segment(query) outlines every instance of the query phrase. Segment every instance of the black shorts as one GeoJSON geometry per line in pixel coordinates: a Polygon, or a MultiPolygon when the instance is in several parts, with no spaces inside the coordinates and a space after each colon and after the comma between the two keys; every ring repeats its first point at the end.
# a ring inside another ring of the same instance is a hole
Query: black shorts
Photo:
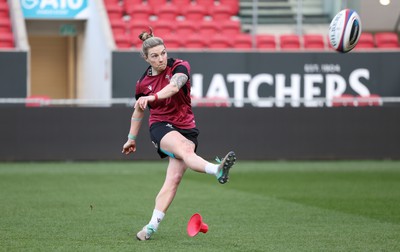
{"type": "Polygon", "coordinates": [[[187,129],[181,129],[174,126],[170,123],[164,122],[158,122],[153,124],[152,124],[150,128],[150,132],[151,140],[161,158],[164,158],[168,156],[173,157],[175,157],[173,153],[169,153],[164,150],[161,149],[160,146],[161,139],[168,133],[172,131],[177,131],[183,135],[186,138],[191,141],[195,144],[195,151],[197,150],[198,142],[197,138],[199,134],[199,130],[197,128],[187,129]]]}

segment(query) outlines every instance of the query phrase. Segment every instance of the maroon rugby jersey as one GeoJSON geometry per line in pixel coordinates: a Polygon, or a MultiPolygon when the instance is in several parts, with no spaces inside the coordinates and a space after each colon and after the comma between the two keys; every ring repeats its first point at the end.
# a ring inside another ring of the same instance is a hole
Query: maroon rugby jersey
{"type": "Polygon", "coordinates": [[[136,85],[136,100],[140,97],[155,94],[169,84],[171,77],[176,73],[185,73],[189,78],[185,85],[176,94],[171,97],[153,102],[149,103],[150,112],[149,123],[150,127],[154,122],[168,122],[181,129],[196,128],[194,116],[191,106],[191,99],[190,92],[191,88],[190,79],[190,67],[189,62],[178,59],[169,58],[168,60],[166,69],[161,73],[155,76],[150,76],[148,71],[151,71],[151,66],[149,66],[136,85]]]}

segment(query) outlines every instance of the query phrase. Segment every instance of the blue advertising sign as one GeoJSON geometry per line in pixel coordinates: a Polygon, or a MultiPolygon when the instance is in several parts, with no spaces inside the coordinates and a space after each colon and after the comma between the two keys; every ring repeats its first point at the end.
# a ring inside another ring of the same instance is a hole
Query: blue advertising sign
{"type": "Polygon", "coordinates": [[[20,0],[23,14],[26,19],[86,19],[88,15],[87,16],[88,6],[88,0],[20,0]]]}

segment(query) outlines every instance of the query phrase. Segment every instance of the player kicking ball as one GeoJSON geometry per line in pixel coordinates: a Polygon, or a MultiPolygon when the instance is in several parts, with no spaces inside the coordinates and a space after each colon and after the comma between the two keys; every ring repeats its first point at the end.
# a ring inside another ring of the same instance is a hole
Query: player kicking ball
{"type": "Polygon", "coordinates": [[[143,42],[142,47],[142,56],[150,65],[136,84],[136,99],[127,141],[124,145],[122,152],[127,155],[136,151],[136,140],[146,108],[150,110],[149,122],[151,139],[160,157],[169,159],[165,181],[155,200],[155,207],[150,222],[137,233],[137,240],[148,240],[157,230],[176,194],[179,185],[185,172],[189,168],[197,172],[214,175],[222,185],[229,181],[229,173],[236,160],[235,152],[231,151],[217,164],[210,163],[196,154],[198,143],[197,139],[199,131],[196,127],[195,118],[192,111],[190,91],[191,87],[190,78],[190,64],[186,61],[179,59],[168,58],[166,48],[162,39],[154,36],[150,28],[150,32],[142,32],[139,37],[143,42]]]}

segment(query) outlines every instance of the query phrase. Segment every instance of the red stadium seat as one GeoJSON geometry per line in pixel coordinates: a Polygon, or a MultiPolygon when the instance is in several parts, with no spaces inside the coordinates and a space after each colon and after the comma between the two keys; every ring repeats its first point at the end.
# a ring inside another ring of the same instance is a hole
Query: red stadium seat
{"type": "Polygon", "coordinates": [[[12,33],[2,33],[4,34],[0,34],[0,48],[13,48],[15,47],[14,42],[14,37],[12,33]]]}
{"type": "Polygon", "coordinates": [[[11,33],[12,31],[11,23],[9,18],[6,18],[2,17],[4,18],[0,18],[0,33],[11,33]]]}
{"type": "Polygon", "coordinates": [[[136,48],[141,49],[143,43],[144,42],[140,40],[138,36],[140,35],[138,34],[129,34],[130,36],[130,40],[132,44],[132,46],[136,48]]]}
{"type": "Polygon", "coordinates": [[[118,48],[131,48],[132,46],[132,44],[130,36],[127,34],[114,34],[114,36],[115,42],[118,48]]]}
{"type": "Polygon", "coordinates": [[[191,4],[192,0],[171,0],[174,5],[178,6],[185,7],[190,4],[191,4]]]}
{"type": "Polygon", "coordinates": [[[7,2],[0,2],[0,18],[9,18],[9,7],[7,2]]]}
{"type": "Polygon", "coordinates": [[[106,5],[106,9],[110,20],[122,19],[123,15],[123,7],[118,4],[113,4],[111,3],[106,5]]]}
{"type": "Polygon", "coordinates": [[[270,34],[263,34],[261,35],[257,35],[256,39],[257,43],[257,48],[260,49],[272,50],[276,50],[276,38],[274,35],[270,34]]]}
{"type": "Polygon", "coordinates": [[[232,17],[233,13],[230,7],[226,5],[221,5],[221,4],[219,5],[214,5],[211,9],[209,13],[213,20],[217,21],[221,21],[228,20],[232,17]]]}
{"type": "Polygon", "coordinates": [[[123,2],[124,10],[126,11],[128,10],[130,6],[134,5],[143,4],[143,1],[141,0],[124,0],[123,2]]]}
{"type": "Polygon", "coordinates": [[[380,32],[375,34],[375,38],[376,46],[379,48],[399,48],[399,41],[398,36],[396,33],[392,32],[380,32]]]}
{"type": "Polygon", "coordinates": [[[212,36],[216,34],[221,32],[221,29],[219,23],[214,21],[208,21],[204,20],[198,24],[199,30],[200,33],[205,36],[212,36]]]}
{"type": "Polygon", "coordinates": [[[147,4],[134,4],[136,5],[132,5],[128,6],[127,10],[126,10],[128,14],[131,18],[131,20],[149,20],[150,17],[153,13],[153,9],[147,4]]]}
{"type": "Polygon", "coordinates": [[[292,34],[287,34],[283,35],[280,35],[279,38],[280,42],[280,46],[281,50],[299,50],[301,47],[300,41],[300,37],[298,35],[292,34]]]}
{"type": "Polygon", "coordinates": [[[231,105],[228,99],[227,98],[217,97],[208,97],[200,99],[195,97],[192,97],[192,102],[193,106],[200,107],[230,107],[231,105]]]}
{"type": "Polygon", "coordinates": [[[236,35],[241,33],[241,25],[240,21],[230,20],[226,20],[224,21],[220,21],[221,32],[226,35],[236,35]]]}
{"type": "Polygon", "coordinates": [[[210,38],[209,44],[209,48],[214,49],[222,49],[231,48],[233,47],[233,43],[230,38],[231,37],[224,36],[220,34],[216,34],[210,38]]]}
{"type": "Polygon", "coordinates": [[[353,95],[345,94],[340,95],[342,96],[337,97],[333,97],[332,102],[332,106],[335,107],[346,106],[351,107],[355,106],[355,98],[353,95]]]}
{"type": "Polygon", "coordinates": [[[203,6],[207,8],[207,9],[211,9],[215,4],[215,1],[213,0],[195,0],[195,4],[203,6]]]}
{"type": "Polygon", "coordinates": [[[246,49],[250,49],[253,48],[252,39],[252,38],[250,35],[246,34],[240,34],[233,37],[233,44],[234,48],[246,49]]]}
{"type": "Polygon", "coordinates": [[[181,39],[179,39],[179,37],[173,34],[169,34],[171,35],[166,35],[163,37],[162,38],[167,49],[174,49],[183,48],[184,46],[184,45],[181,39]]]}
{"type": "Polygon", "coordinates": [[[194,5],[192,4],[182,9],[182,13],[185,17],[188,20],[199,21],[203,20],[206,15],[207,15],[207,11],[205,7],[200,5],[194,5]]]}
{"type": "Polygon", "coordinates": [[[356,49],[368,49],[375,48],[374,40],[373,35],[372,33],[364,32],[362,33],[361,34],[359,40],[355,48],[356,49]]]}
{"type": "Polygon", "coordinates": [[[176,27],[175,32],[182,35],[183,36],[187,36],[191,34],[196,33],[198,30],[198,25],[196,22],[189,20],[184,20],[182,21],[176,22],[176,27]]]}
{"type": "Polygon", "coordinates": [[[196,49],[207,48],[208,46],[208,40],[206,37],[202,36],[199,34],[192,34],[186,39],[185,43],[185,47],[188,48],[192,48],[196,49]]]}
{"type": "Polygon", "coordinates": [[[51,100],[52,99],[48,96],[44,95],[32,95],[27,97],[27,100],[25,104],[26,107],[37,107],[46,106],[46,102],[51,100]]]}
{"type": "Polygon", "coordinates": [[[156,14],[158,18],[158,22],[161,21],[167,21],[165,22],[171,21],[175,21],[179,13],[177,6],[177,5],[172,4],[168,3],[169,4],[165,4],[158,7],[156,13],[154,14],[156,14]]]}
{"type": "Polygon", "coordinates": [[[156,9],[160,7],[161,6],[165,5],[167,2],[167,0],[147,0],[147,2],[152,8],[156,9]]]}
{"type": "Polygon", "coordinates": [[[162,37],[172,34],[174,30],[173,26],[170,23],[166,22],[156,22],[152,25],[153,31],[155,36],[162,37]]]}
{"type": "Polygon", "coordinates": [[[228,6],[231,10],[232,15],[236,15],[239,11],[239,4],[240,0],[219,0],[220,4],[223,5],[228,6]]]}
{"type": "Polygon", "coordinates": [[[110,20],[110,24],[112,29],[113,34],[125,34],[127,30],[127,24],[121,19],[112,19],[114,20],[110,20]]]}
{"type": "Polygon", "coordinates": [[[373,94],[368,95],[370,96],[356,96],[357,106],[361,107],[366,106],[382,106],[383,103],[381,98],[379,95],[373,94]]]}
{"type": "Polygon", "coordinates": [[[320,34],[307,34],[303,36],[304,48],[307,49],[311,49],[313,50],[318,49],[323,50],[326,48],[325,45],[324,36],[320,34]]]}
{"type": "Polygon", "coordinates": [[[151,25],[153,24],[149,21],[141,20],[131,20],[129,24],[128,25],[130,32],[133,36],[139,36],[141,32],[145,31],[149,31],[149,27],[153,26],[151,25]]]}

